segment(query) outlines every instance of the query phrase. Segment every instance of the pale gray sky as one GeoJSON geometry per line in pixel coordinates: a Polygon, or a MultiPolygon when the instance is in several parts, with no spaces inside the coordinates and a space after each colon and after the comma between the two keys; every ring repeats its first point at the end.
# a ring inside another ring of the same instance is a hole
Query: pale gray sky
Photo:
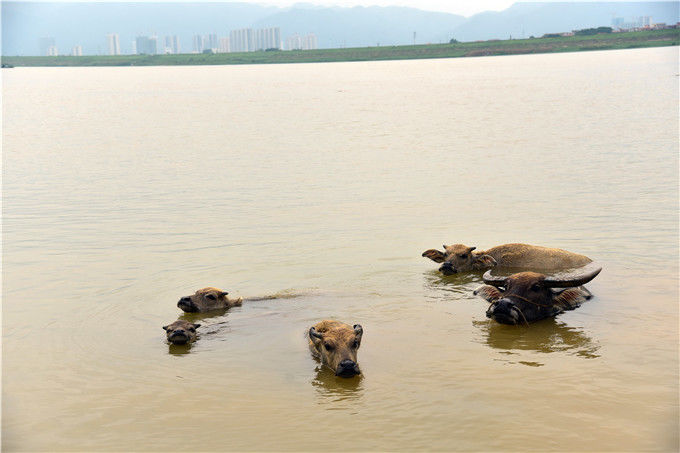
{"type": "Polygon", "coordinates": [[[308,3],[326,6],[342,6],[346,7],[357,6],[404,6],[427,10],[446,12],[468,16],[484,11],[494,10],[499,11],[507,8],[516,2],[513,0],[458,0],[454,1],[448,0],[308,0],[303,2],[287,0],[272,0],[258,1],[244,0],[250,3],[254,3],[269,4],[279,6],[288,6],[298,3],[308,3]]]}
{"type": "MultiPolygon", "coordinates": [[[[612,0],[236,0],[232,2],[270,5],[282,7],[291,6],[297,3],[303,3],[324,6],[340,6],[344,7],[363,6],[398,6],[411,7],[426,10],[446,12],[466,16],[470,16],[483,11],[499,11],[507,8],[518,1],[530,2],[535,1],[546,2],[578,2],[601,1],[612,1],[612,0]]],[[[190,2],[190,0],[96,0],[102,1],[159,2],[175,1],[180,2],[190,2]]],[[[92,2],[92,0],[36,0],[41,1],[58,2],[63,1],[74,2],[92,2]]],[[[220,0],[200,0],[202,1],[231,3],[230,1],[220,0]]],[[[630,1],[632,0],[614,0],[613,2],[630,1]]],[[[633,0],[643,2],[656,0],[633,0]]],[[[21,1],[37,1],[35,0],[17,0],[21,1]]]]}

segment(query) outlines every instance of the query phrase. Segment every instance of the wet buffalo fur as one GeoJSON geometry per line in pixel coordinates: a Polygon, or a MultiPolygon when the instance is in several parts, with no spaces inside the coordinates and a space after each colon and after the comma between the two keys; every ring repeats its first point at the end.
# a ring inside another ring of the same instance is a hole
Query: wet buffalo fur
{"type": "Polygon", "coordinates": [[[198,290],[191,296],[182,297],[177,304],[179,308],[188,313],[205,312],[215,310],[221,310],[242,305],[243,298],[231,299],[227,297],[228,293],[217,288],[211,287],[207,287],[198,290]]]}
{"type": "Polygon", "coordinates": [[[433,249],[426,250],[421,255],[443,265],[439,269],[444,275],[450,275],[455,273],[484,270],[497,266],[502,267],[532,269],[550,271],[584,266],[592,261],[589,257],[560,249],[516,243],[497,246],[484,251],[476,251],[476,247],[470,247],[462,244],[444,245],[444,251],[433,249]]]}
{"type": "Polygon", "coordinates": [[[169,342],[176,345],[182,345],[195,342],[197,338],[197,329],[201,324],[196,324],[183,320],[178,320],[162,328],[166,331],[166,337],[169,342]]]}
{"type": "Polygon", "coordinates": [[[506,279],[502,286],[497,287],[486,284],[473,292],[491,303],[485,315],[503,324],[524,324],[555,316],[566,310],[573,310],[592,297],[592,293],[582,286],[572,287],[567,289],[550,287],[546,282],[546,276],[535,272],[524,272],[511,275],[506,279]]]}
{"type": "Polygon", "coordinates": [[[350,377],[361,373],[357,361],[357,353],[360,346],[364,328],[359,323],[352,326],[338,321],[330,320],[324,320],[311,327],[308,331],[309,346],[311,353],[322,361],[322,363],[334,371],[337,376],[350,377]]]}

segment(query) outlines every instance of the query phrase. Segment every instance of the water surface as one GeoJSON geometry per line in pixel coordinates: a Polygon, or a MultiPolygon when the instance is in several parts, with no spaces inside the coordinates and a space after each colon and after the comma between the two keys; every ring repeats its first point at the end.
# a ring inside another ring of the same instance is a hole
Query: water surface
{"type": "Polygon", "coordinates": [[[2,441],[5,450],[95,451],[220,450],[678,450],[678,48],[656,49],[445,60],[258,66],[106,68],[17,68],[3,71],[3,332],[2,441]],[[441,277],[420,252],[458,241],[483,249],[510,241],[565,248],[597,259],[605,268],[589,287],[596,297],[579,309],[525,328],[502,326],[484,318],[486,303],[471,294],[481,283],[480,275],[441,277]],[[337,378],[310,357],[303,332],[324,317],[362,324],[365,332],[358,359],[365,375],[349,381],[337,378]],[[225,313],[188,317],[202,323],[200,341],[188,348],[168,347],[160,327],[180,317],[177,300],[203,286],[217,286],[243,297],[276,294],[299,296],[250,303],[225,313]]]}

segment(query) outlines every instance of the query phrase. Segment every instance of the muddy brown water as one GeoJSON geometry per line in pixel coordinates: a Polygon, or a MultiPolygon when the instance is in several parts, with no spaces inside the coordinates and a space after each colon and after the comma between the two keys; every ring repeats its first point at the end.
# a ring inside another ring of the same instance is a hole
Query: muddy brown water
{"type": "Polygon", "coordinates": [[[16,68],[3,71],[3,173],[2,440],[5,451],[73,451],[240,450],[678,450],[678,53],[676,48],[422,61],[213,67],[75,68],[16,68]],[[471,294],[480,284],[480,274],[442,277],[421,251],[455,241],[486,248],[510,241],[566,248],[595,258],[605,269],[588,287],[596,297],[576,310],[525,328],[501,326],[485,318],[486,303],[471,294]],[[362,378],[340,379],[311,359],[303,332],[324,317],[363,324],[362,378]],[[184,315],[203,324],[199,341],[189,347],[168,347],[162,327],[182,316],[175,304],[179,298],[209,284],[243,296],[286,295],[207,315],[184,315]]]}

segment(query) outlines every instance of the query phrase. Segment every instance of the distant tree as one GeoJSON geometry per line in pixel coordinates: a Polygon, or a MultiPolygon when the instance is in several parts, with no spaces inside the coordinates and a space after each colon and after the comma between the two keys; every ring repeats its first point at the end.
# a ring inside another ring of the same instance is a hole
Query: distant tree
{"type": "Polygon", "coordinates": [[[449,42],[449,44],[455,44],[459,42],[459,41],[454,38],[451,38],[449,42]]]}
{"type": "Polygon", "coordinates": [[[584,29],[575,31],[574,34],[580,36],[594,35],[604,33],[612,33],[613,29],[610,27],[600,26],[602,27],[584,29]]]}

